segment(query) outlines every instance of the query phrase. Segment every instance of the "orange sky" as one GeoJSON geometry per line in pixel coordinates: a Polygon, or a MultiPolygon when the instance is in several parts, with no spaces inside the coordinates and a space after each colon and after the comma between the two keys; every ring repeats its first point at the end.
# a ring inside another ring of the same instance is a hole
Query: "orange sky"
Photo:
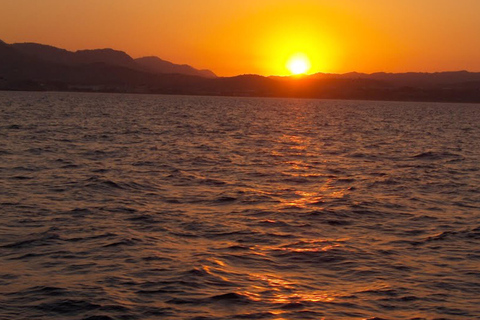
{"type": "Polygon", "coordinates": [[[0,39],[8,43],[19,42],[37,42],[73,50],[109,47],[125,51],[133,57],[155,55],[172,62],[189,64],[197,68],[207,68],[222,76],[252,73],[267,75],[285,75],[290,73],[285,65],[292,54],[302,53],[308,56],[312,66],[309,73],[322,72],[342,73],[354,71],[370,73],[380,71],[395,72],[418,71],[425,72],[459,70],[480,71],[480,0],[474,0],[218,0],[0,0],[0,39]]]}

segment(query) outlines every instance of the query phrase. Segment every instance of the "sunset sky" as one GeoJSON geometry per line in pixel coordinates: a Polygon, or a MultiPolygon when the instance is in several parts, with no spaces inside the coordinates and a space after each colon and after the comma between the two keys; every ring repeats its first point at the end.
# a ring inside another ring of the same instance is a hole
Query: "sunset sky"
{"type": "Polygon", "coordinates": [[[287,65],[294,54],[308,57],[309,72],[343,73],[355,71],[369,73],[381,71],[392,72],[420,71],[425,72],[462,70],[480,71],[480,0],[474,0],[270,0],[179,0],[173,1],[151,0],[0,0],[0,39],[8,43],[21,42],[37,42],[72,50],[108,47],[124,51],[135,58],[152,55],[177,63],[186,63],[198,68],[207,68],[222,76],[250,73],[265,75],[290,75],[287,65]]]}

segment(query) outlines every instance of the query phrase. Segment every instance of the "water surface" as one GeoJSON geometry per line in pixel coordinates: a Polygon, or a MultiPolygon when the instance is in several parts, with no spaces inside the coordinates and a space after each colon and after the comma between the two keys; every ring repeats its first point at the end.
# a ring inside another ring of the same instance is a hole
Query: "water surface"
{"type": "Polygon", "coordinates": [[[124,95],[105,94],[0,92],[0,319],[197,319],[364,319],[376,317],[386,319],[474,319],[480,317],[480,105],[424,103],[124,95]]]}

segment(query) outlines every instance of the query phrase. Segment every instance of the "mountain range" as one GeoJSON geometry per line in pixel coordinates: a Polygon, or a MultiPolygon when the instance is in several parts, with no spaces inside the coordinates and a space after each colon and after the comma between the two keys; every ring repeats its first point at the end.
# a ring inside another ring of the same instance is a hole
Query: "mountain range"
{"type": "Polygon", "coordinates": [[[94,64],[103,64],[127,68],[138,71],[160,74],[182,74],[198,76],[209,78],[215,78],[216,76],[211,70],[199,70],[187,65],[181,65],[166,61],[156,57],[146,57],[134,59],[125,52],[111,49],[80,50],[73,52],[52,46],[34,43],[15,43],[9,45],[0,40],[0,57],[4,59],[3,53],[8,52],[11,57],[16,56],[17,60],[19,59],[25,62],[31,62],[36,60],[37,63],[48,63],[58,65],[73,67],[84,66],[94,64]]]}
{"type": "Polygon", "coordinates": [[[22,43],[8,44],[0,40],[0,90],[84,91],[206,95],[250,96],[346,99],[436,101],[465,102],[480,102],[480,73],[464,71],[425,73],[359,73],[333,74],[319,73],[307,76],[285,77],[274,76],[244,75],[232,77],[217,77],[211,70],[199,70],[187,65],[180,65],[151,56],[135,59],[124,52],[111,49],[81,50],[73,52],[47,45],[32,43],[22,43]]]}

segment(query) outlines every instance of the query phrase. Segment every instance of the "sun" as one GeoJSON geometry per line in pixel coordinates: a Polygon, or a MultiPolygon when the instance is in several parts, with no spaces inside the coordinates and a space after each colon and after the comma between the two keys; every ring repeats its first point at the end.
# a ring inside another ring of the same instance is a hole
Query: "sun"
{"type": "Polygon", "coordinates": [[[311,63],[309,59],[305,54],[301,53],[297,53],[297,54],[292,55],[287,62],[286,66],[289,71],[294,75],[306,74],[310,69],[311,67],[311,63]]]}

